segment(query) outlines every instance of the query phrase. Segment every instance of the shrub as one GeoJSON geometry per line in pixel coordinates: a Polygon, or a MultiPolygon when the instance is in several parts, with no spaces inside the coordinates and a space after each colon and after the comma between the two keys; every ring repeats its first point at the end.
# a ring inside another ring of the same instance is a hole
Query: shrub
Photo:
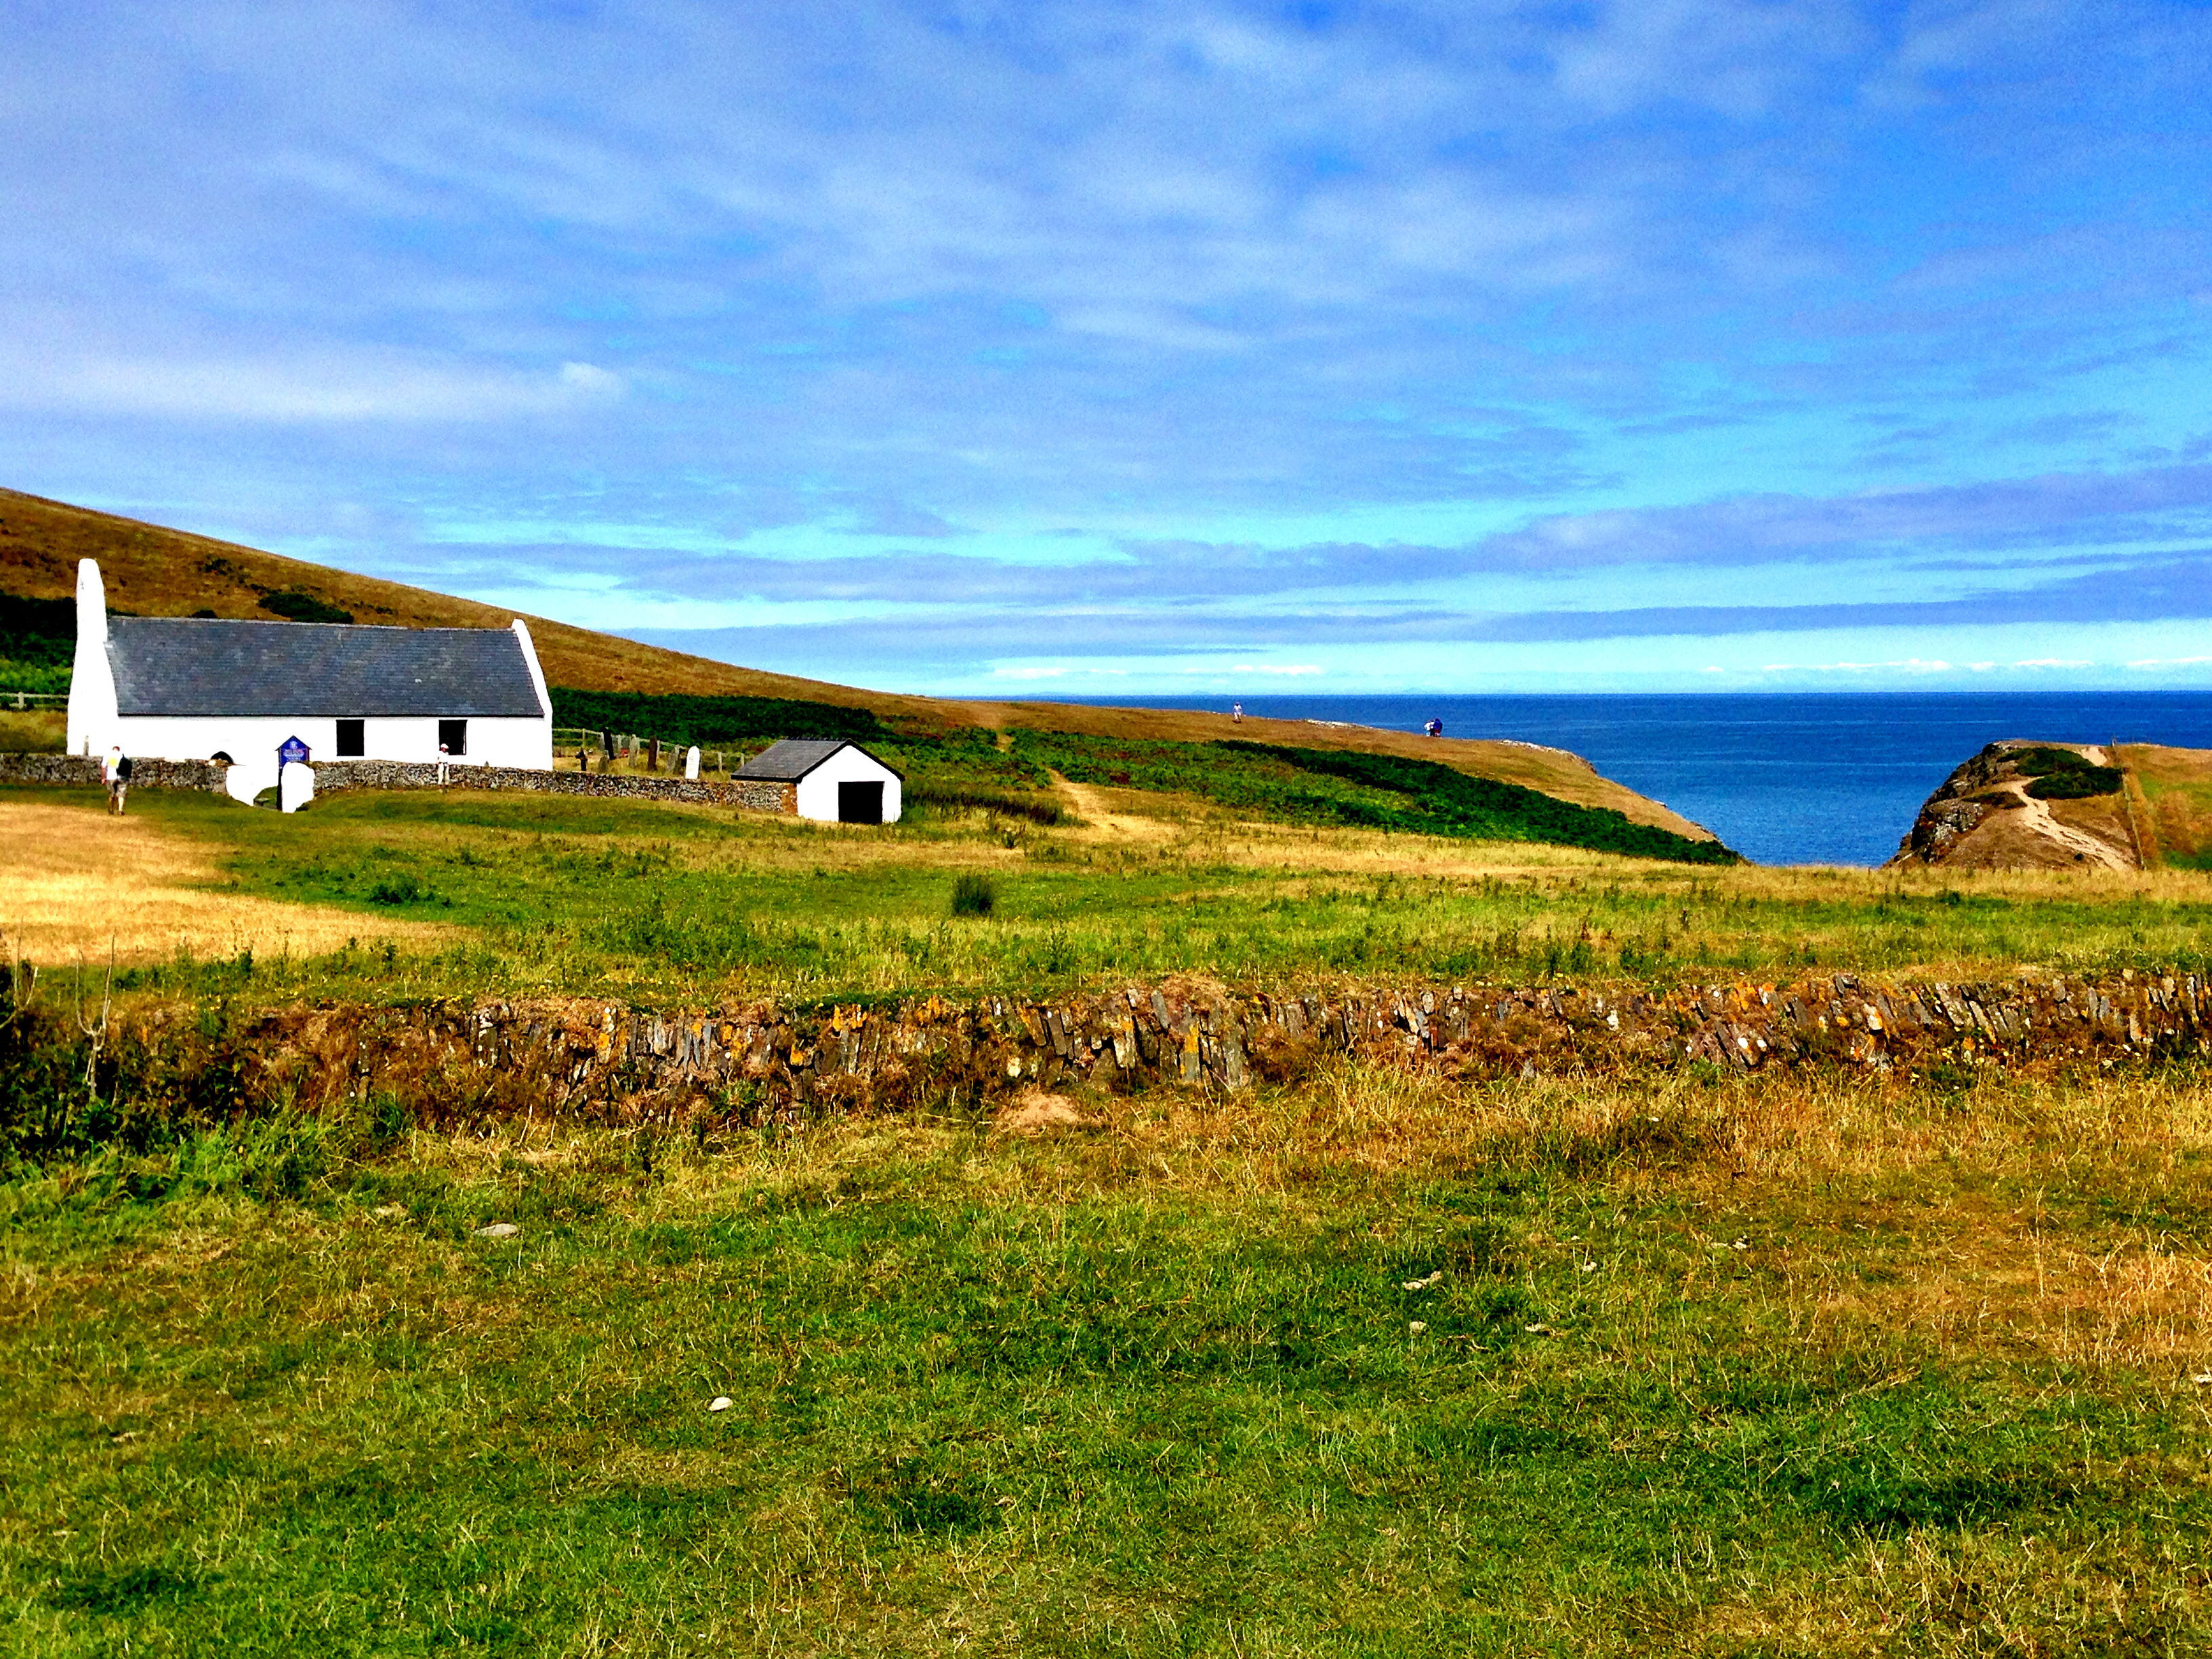
{"type": "Polygon", "coordinates": [[[370,902],[382,905],[393,906],[414,902],[434,896],[430,890],[423,885],[412,872],[403,872],[379,879],[367,895],[370,902]]]}
{"type": "Polygon", "coordinates": [[[868,709],[799,700],[739,696],[603,691],[558,686],[550,688],[556,726],[656,734],[666,741],[736,747],[791,738],[837,739],[876,744],[891,734],[868,709]]]}
{"type": "Polygon", "coordinates": [[[307,593],[294,590],[283,590],[265,594],[260,600],[260,608],[289,620],[315,623],[347,624],[355,621],[352,613],[307,593]]]}
{"type": "Polygon", "coordinates": [[[2083,799],[2114,793],[2120,789],[2124,775],[2119,769],[2084,764],[2078,768],[2056,770],[2034,778],[2027,787],[2028,794],[2040,799],[2083,799]]]}
{"type": "Polygon", "coordinates": [[[2043,799],[2068,799],[2088,798],[2117,793],[2121,787],[2124,775],[2118,769],[2095,765],[2072,750],[2042,744],[2010,752],[2006,757],[2019,773],[2033,780],[2027,789],[2029,795],[2043,799]]]}
{"type": "Polygon", "coordinates": [[[951,909],[953,915],[988,915],[994,912],[997,896],[994,885],[988,877],[970,872],[957,877],[952,890],[951,909]]]}
{"type": "Polygon", "coordinates": [[[2036,745],[2011,751],[2003,756],[2021,775],[2033,777],[2053,772],[2079,769],[2090,764],[2084,757],[2073,750],[2045,745],[2036,745]]]}

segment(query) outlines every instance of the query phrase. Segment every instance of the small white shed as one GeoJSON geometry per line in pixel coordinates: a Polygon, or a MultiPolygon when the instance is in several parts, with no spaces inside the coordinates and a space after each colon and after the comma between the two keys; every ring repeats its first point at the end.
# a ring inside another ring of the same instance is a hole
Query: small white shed
{"type": "Polygon", "coordinates": [[[856,744],[845,741],[786,739],[775,744],[738,769],[738,779],[791,784],[795,815],[817,821],[876,824],[898,822],[902,811],[901,775],[856,744]]]}

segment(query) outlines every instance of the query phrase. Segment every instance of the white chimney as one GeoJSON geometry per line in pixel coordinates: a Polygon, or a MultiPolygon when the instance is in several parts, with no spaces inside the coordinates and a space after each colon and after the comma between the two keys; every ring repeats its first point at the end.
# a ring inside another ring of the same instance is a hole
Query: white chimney
{"type": "Polygon", "coordinates": [[[79,562],[76,590],[77,631],[67,720],[67,748],[71,754],[102,754],[114,739],[118,727],[118,696],[108,653],[109,632],[103,581],[96,561],[87,557],[79,562]]]}

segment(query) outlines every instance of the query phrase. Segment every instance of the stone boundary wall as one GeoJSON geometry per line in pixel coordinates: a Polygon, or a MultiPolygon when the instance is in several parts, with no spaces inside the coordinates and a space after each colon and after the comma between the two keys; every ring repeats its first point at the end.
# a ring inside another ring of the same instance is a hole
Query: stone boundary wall
{"type": "MultiPolygon", "coordinates": [[[[792,815],[796,811],[795,785],[751,780],[721,781],[615,774],[585,774],[449,763],[449,784],[439,784],[437,764],[371,761],[322,762],[313,766],[318,795],[348,789],[454,789],[555,793],[603,798],[668,799],[792,815]]],[[[58,754],[0,755],[0,784],[100,784],[100,759],[58,754]]],[[[174,761],[133,757],[132,787],[187,788],[223,793],[225,767],[210,761],[174,761]]]]}
{"type": "Polygon", "coordinates": [[[391,1087],[429,1109],[476,1115],[715,1115],[790,1121],[824,1111],[982,1106],[1028,1088],[1175,1086],[1234,1092],[1261,1080],[1292,1081],[1340,1054],[1454,1079],[1648,1073],[1703,1064],[1732,1074],[1820,1066],[1870,1073],[1923,1073],[1930,1068],[2093,1069],[2195,1052],[2212,1013],[2212,989],[2197,975],[2124,975],[2104,980],[2028,979],[1978,984],[1868,984],[1846,975],[1779,987],[1741,983],[1652,993],[1425,986],[1295,992],[1237,992],[1189,978],[1051,1000],[922,998],[892,1006],[797,1009],[765,1004],[665,1012],[585,1000],[296,1009],[263,1015],[247,1035],[250,1049],[296,1098],[327,1102],[391,1087]]]}
{"type": "MultiPolygon", "coordinates": [[[[100,758],[63,754],[0,754],[0,784],[80,785],[101,787],[100,758]]],[[[222,793],[225,768],[216,763],[202,760],[178,761],[133,757],[131,787],[182,788],[222,793]]]]}
{"type": "Polygon", "coordinates": [[[461,760],[447,763],[448,783],[440,784],[438,763],[349,760],[313,763],[317,795],[349,789],[458,789],[568,794],[605,799],[651,799],[734,806],[769,812],[795,813],[795,792],[790,784],[750,780],[723,781],[608,773],[584,773],[471,765],[461,760]]]}

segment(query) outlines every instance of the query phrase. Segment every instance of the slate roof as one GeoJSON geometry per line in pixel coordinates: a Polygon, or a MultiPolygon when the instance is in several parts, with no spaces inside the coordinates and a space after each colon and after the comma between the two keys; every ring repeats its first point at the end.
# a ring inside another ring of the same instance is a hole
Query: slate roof
{"type": "Polygon", "coordinates": [[[796,782],[842,750],[852,748],[896,776],[900,775],[859,745],[842,740],[815,740],[786,739],[775,743],[738,769],[737,777],[765,781],[796,782]]]}
{"type": "Polygon", "coordinates": [[[109,617],[109,655],[122,716],[543,718],[544,713],[519,638],[506,629],[431,629],[211,619],[109,617]]]}

